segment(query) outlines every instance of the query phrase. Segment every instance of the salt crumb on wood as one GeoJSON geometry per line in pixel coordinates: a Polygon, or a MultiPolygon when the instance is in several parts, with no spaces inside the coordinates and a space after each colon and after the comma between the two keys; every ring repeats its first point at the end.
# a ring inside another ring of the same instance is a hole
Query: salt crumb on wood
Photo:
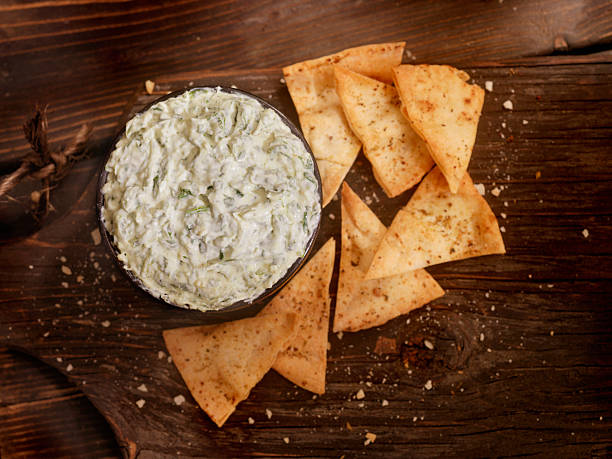
{"type": "Polygon", "coordinates": [[[365,394],[363,390],[362,389],[358,389],[360,390],[356,393],[356,399],[361,400],[365,398],[365,394]]]}
{"type": "Polygon", "coordinates": [[[143,399],[138,399],[140,400],[136,401],[136,406],[137,404],[138,408],[142,408],[145,404],[145,400],[143,399]]]}
{"type": "Polygon", "coordinates": [[[160,360],[166,357],[166,356],[165,352],[160,350],[159,352],[158,350],[158,359],[160,359],[160,360]]]}
{"type": "Polygon", "coordinates": [[[255,423],[255,420],[251,417],[248,418],[248,423],[251,425],[255,423]]]}
{"type": "Polygon", "coordinates": [[[492,81],[488,80],[490,81],[485,81],[485,88],[488,92],[492,92],[493,90],[493,81],[492,81]]]}
{"type": "Polygon", "coordinates": [[[178,406],[182,405],[185,401],[185,397],[183,395],[179,394],[180,395],[175,396],[173,400],[174,400],[174,403],[178,406]]]}
{"type": "Polygon", "coordinates": [[[501,191],[501,189],[497,187],[496,187],[491,190],[491,194],[497,197],[500,195],[501,191]]]}
{"type": "Polygon", "coordinates": [[[433,387],[432,381],[430,380],[429,379],[426,383],[425,382],[424,389],[429,390],[431,390],[433,387]]]}
{"type": "Polygon", "coordinates": [[[102,322],[101,321],[101,325],[106,328],[107,328],[111,325],[110,321],[106,320],[102,322]]]}
{"type": "Polygon", "coordinates": [[[145,89],[148,95],[152,94],[155,86],[155,83],[151,80],[146,80],[144,84],[145,85],[145,89]]]}
{"type": "Polygon", "coordinates": [[[91,237],[94,243],[94,245],[99,245],[101,242],[101,237],[100,233],[99,228],[96,228],[90,232],[91,237]]]}
{"type": "Polygon", "coordinates": [[[584,238],[588,238],[589,237],[589,233],[588,229],[584,228],[586,229],[583,229],[582,234],[584,238]]]}
{"type": "Polygon", "coordinates": [[[267,409],[266,408],[265,413],[268,419],[271,419],[273,414],[271,410],[267,409]]]}
{"type": "Polygon", "coordinates": [[[148,392],[148,390],[145,384],[144,383],[142,384],[141,385],[137,387],[137,391],[138,390],[142,392],[148,392]]]}
{"type": "Polygon", "coordinates": [[[283,440],[285,444],[289,444],[290,440],[289,437],[284,437],[283,440]]]}
{"type": "Polygon", "coordinates": [[[389,405],[389,402],[385,399],[381,401],[383,402],[381,403],[382,407],[385,407],[389,405]]]}
{"type": "Polygon", "coordinates": [[[371,443],[375,442],[377,436],[376,435],[376,434],[368,432],[368,433],[365,434],[366,439],[364,442],[365,447],[371,443]]]}
{"type": "Polygon", "coordinates": [[[62,265],[61,268],[62,273],[66,275],[71,275],[72,273],[71,269],[68,266],[62,265]]]}
{"type": "Polygon", "coordinates": [[[71,372],[74,368],[72,364],[68,364],[66,368],[67,373],[68,372],[71,372]]]}
{"type": "Polygon", "coordinates": [[[479,194],[483,196],[485,195],[485,188],[484,184],[480,183],[474,185],[479,194]]]}
{"type": "Polygon", "coordinates": [[[506,100],[503,104],[503,108],[509,110],[513,110],[513,102],[510,100],[506,100]]]}

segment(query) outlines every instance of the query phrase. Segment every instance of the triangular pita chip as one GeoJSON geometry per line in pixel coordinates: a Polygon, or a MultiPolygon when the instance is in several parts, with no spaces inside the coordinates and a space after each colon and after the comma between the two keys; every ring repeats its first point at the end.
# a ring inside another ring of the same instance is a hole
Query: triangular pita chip
{"type": "Polygon", "coordinates": [[[335,90],[333,64],[340,64],[356,72],[387,82],[393,81],[392,68],[401,63],[405,42],[368,45],[348,49],[332,55],[302,62],[283,68],[284,78],[298,114],[303,133],[312,149],[320,170],[323,187],[323,206],[327,205],[335,194],[358,154],[361,144],[348,125],[335,90]]]}
{"type": "Polygon", "coordinates": [[[346,117],[353,132],[363,144],[364,153],[372,165],[375,178],[389,197],[394,197],[417,184],[421,179],[434,165],[425,143],[413,130],[401,111],[398,93],[394,87],[351,71],[339,65],[334,65],[336,89],[346,117]]]}
{"type": "Polygon", "coordinates": [[[263,377],[272,366],[280,351],[286,348],[288,342],[296,332],[297,316],[291,312],[272,315],[260,314],[256,317],[214,325],[208,325],[166,330],[163,333],[166,346],[177,368],[191,393],[200,406],[220,428],[240,402],[247,398],[251,390],[263,377]]]}
{"type": "Polygon", "coordinates": [[[330,304],[329,287],[334,264],[335,242],[333,238],[328,241],[263,310],[262,313],[269,314],[288,312],[295,312],[298,316],[297,331],[285,350],[279,354],[273,366],[276,371],[297,385],[314,393],[323,394],[325,390],[325,384],[330,304]]]}
{"type": "Polygon", "coordinates": [[[465,83],[469,78],[469,74],[449,66],[433,65],[402,65],[394,69],[394,80],[402,102],[402,110],[414,129],[426,142],[432,157],[448,182],[451,192],[457,192],[467,169],[475,141],[478,123],[484,99],[484,90],[478,86],[465,83]]]}
{"type": "Polygon", "coordinates": [[[445,178],[436,166],[424,179],[406,206],[397,213],[383,239],[376,253],[366,276],[367,279],[382,278],[440,263],[484,255],[505,253],[504,245],[496,218],[491,209],[475,187],[468,173],[466,173],[456,194],[451,193],[445,178]]]}
{"type": "Polygon", "coordinates": [[[342,241],[339,280],[334,320],[333,331],[356,331],[380,325],[400,315],[405,314],[443,295],[444,291],[434,279],[424,270],[420,269],[381,279],[364,280],[366,272],[380,242],[384,236],[386,228],[377,217],[345,182],[342,189],[341,211],[342,215],[342,241]]]}

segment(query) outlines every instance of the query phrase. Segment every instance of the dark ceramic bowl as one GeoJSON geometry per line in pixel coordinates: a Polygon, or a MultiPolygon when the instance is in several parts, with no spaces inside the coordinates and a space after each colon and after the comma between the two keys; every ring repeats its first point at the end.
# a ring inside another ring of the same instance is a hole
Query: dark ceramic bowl
{"type": "MultiPolygon", "coordinates": [[[[308,241],[304,255],[296,260],[281,279],[253,300],[249,302],[242,300],[217,310],[200,311],[208,316],[222,320],[229,320],[254,314],[266,303],[299,271],[311,252],[318,234],[321,222],[320,216],[315,230],[308,241]]],[[[108,174],[105,167],[118,141],[125,132],[125,124],[116,136],[106,155],[98,180],[96,206],[99,227],[102,238],[117,265],[136,287],[144,291],[158,301],[175,307],[193,309],[185,305],[179,305],[161,298],[149,290],[135,274],[128,270],[118,258],[119,251],[114,243],[112,235],[107,231],[102,218],[102,209],[104,205],[104,197],[102,193],[102,189],[107,180],[108,174]]],[[[286,116],[273,106],[264,100],[252,94],[238,89],[218,86],[200,86],[172,92],[155,100],[135,114],[142,113],[158,102],[177,96],[185,92],[197,89],[218,89],[224,92],[246,96],[257,101],[266,108],[274,110],[289,128],[293,134],[299,138],[312,158],[314,166],[314,170],[318,188],[319,204],[322,205],[322,188],[320,176],[315,158],[308,144],[300,131],[286,116]]]]}

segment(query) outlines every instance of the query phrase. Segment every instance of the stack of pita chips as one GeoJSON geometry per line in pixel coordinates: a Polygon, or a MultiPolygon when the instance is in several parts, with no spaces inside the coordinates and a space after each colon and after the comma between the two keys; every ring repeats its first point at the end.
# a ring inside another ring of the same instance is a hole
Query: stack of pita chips
{"type": "Polygon", "coordinates": [[[353,134],[344,115],[335,87],[333,64],[337,64],[366,76],[388,83],[392,82],[393,76],[392,69],[401,63],[405,42],[364,46],[348,49],[332,55],[302,62],[283,68],[284,77],[292,99],[296,108],[303,133],[315,156],[321,177],[323,192],[323,207],[328,204],[338,189],[357,156],[361,147],[358,137],[353,134]]]}
{"type": "Polygon", "coordinates": [[[365,276],[377,249],[386,232],[386,228],[377,217],[345,182],[342,189],[341,211],[342,215],[342,239],[339,280],[333,328],[334,332],[343,331],[356,331],[380,325],[398,316],[406,313],[442,296],[444,292],[437,282],[423,269],[419,269],[379,279],[365,280],[365,276]]]}
{"type": "Polygon", "coordinates": [[[273,300],[255,317],[227,323],[183,328],[163,331],[163,335],[167,348],[192,395],[201,407],[219,427],[223,425],[239,403],[247,398],[251,390],[271,368],[298,385],[319,394],[325,393],[326,358],[330,300],[329,289],[335,254],[335,242],[331,238],[273,300]]]}

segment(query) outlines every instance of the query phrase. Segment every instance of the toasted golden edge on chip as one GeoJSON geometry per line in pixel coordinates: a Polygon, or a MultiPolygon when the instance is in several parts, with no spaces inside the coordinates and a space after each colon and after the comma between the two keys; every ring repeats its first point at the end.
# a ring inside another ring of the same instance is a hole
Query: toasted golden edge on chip
{"type": "Polygon", "coordinates": [[[165,330],[162,335],[174,363],[195,400],[200,406],[219,427],[223,425],[239,403],[248,397],[251,390],[263,377],[272,366],[278,355],[287,345],[297,330],[297,315],[292,313],[280,313],[273,315],[260,314],[256,317],[214,325],[207,325],[165,330]]]}
{"type": "Polygon", "coordinates": [[[358,155],[361,144],[350,129],[341,108],[335,89],[332,64],[339,63],[358,72],[388,82],[392,81],[392,68],[401,64],[405,42],[369,45],[348,49],[335,54],[294,64],[282,69],[288,89],[297,111],[302,131],[312,150],[320,169],[323,186],[323,207],[329,203],[358,155]],[[333,166],[320,164],[323,159],[335,164],[333,166]],[[333,175],[327,175],[327,171],[333,171],[333,175]]]}
{"type": "Polygon", "coordinates": [[[339,279],[333,327],[333,331],[356,331],[381,325],[392,319],[419,307],[443,295],[444,291],[434,279],[424,270],[417,270],[381,279],[365,280],[365,274],[379,244],[386,232],[386,228],[371,210],[354,192],[345,182],[342,189],[341,211],[342,215],[342,241],[339,279]]]}
{"type": "Polygon", "coordinates": [[[468,84],[469,74],[446,65],[402,65],[394,69],[394,80],[402,102],[402,111],[415,131],[424,139],[434,160],[444,175],[452,192],[456,193],[467,170],[476,136],[478,124],[484,100],[484,90],[475,84],[468,84]]]}
{"type": "Polygon", "coordinates": [[[366,274],[366,279],[374,279],[386,277],[440,263],[491,254],[502,254],[506,252],[496,217],[484,199],[477,191],[467,171],[457,192],[452,194],[441,171],[436,167],[424,179],[406,206],[397,213],[383,239],[366,274]]]}
{"type": "Polygon", "coordinates": [[[396,89],[392,86],[354,72],[339,65],[334,65],[336,88],[344,113],[353,132],[363,144],[364,154],[372,165],[374,177],[389,197],[395,197],[417,184],[421,179],[434,165],[426,144],[414,131],[402,113],[400,107],[400,100],[396,89]]]}
{"type": "Polygon", "coordinates": [[[275,314],[294,311],[297,315],[297,330],[295,335],[290,341],[284,351],[279,354],[273,366],[276,371],[295,384],[314,393],[321,394],[325,393],[325,383],[330,305],[329,288],[334,265],[335,251],[335,241],[332,237],[323,246],[272,300],[261,312],[267,314],[275,314]]]}

